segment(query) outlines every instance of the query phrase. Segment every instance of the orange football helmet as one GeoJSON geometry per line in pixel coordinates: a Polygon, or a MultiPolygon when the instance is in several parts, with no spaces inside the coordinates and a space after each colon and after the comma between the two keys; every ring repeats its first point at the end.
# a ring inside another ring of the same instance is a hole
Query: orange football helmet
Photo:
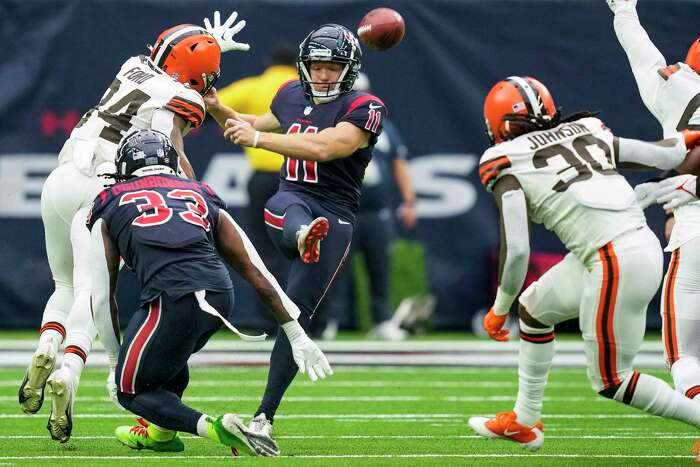
{"type": "Polygon", "coordinates": [[[686,56],[685,63],[692,68],[695,72],[700,74],[700,38],[697,38],[690,47],[686,56]]]}
{"type": "Polygon", "coordinates": [[[553,118],[557,112],[552,96],[544,85],[534,78],[526,77],[511,76],[493,86],[486,97],[484,104],[484,112],[487,135],[493,145],[520,135],[523,131],[511,116],[522,116],[523,118],[542,119],[548,120],[553,118]]]}
{"type": "Polygon", "coordinates": [[[184,24],[169,28],[159,35],[154,46],[150,48],[151,52],[150,57],[158,67],[178,81],[196,90],[204,96],[220,77],[220,60],[221,50],[215,38],[203,28],[195,25],[184,24]]]}

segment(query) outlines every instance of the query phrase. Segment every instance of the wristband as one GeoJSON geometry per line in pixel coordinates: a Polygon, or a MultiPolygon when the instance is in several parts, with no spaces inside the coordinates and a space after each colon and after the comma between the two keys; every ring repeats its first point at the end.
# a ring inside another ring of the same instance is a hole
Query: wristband
{"type": "Polygon", "coordinates": [[[258,145],[261,134],[261,132],[260,131],[256,131],[254,137],[252,145],[253,148],[256,148],[258,145]]]}

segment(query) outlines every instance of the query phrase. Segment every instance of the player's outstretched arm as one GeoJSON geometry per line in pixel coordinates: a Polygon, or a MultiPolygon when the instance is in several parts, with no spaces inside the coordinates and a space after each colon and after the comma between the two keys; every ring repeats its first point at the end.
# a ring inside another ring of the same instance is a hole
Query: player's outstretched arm
{"type": "Polygon", "coordinates": [[[279,322],[290,342],[294,359],[302,373],[307,373],[310,379],[314,381],[332,374],[332,370],[325,356],[315,343],[309,338],[296,319],[300,314],[299,309],[283,291],[272,274],[267,269],[257,252],[245,233],[225,211],[221,209],[216,234],[216,243],[219,253],[230,266],[256,289],[258,295],[279,322]]]}
{"type": "Polygon", "coordinates": [[[614,156],[617,167],[626,169],[649,170],[657,169],[666,170],[674,169],[682,163],[683,163],[687,152],[685,141],[680,133],[678,136],[654,142],[647,142],[634,139],[615,137],[613,142],[614,152],[614,156]]]}
{"type": "Polygon", "coordinates": [[[502,341],[508,340],[508,330],[503,328],[508,313],[524,282],[528,267],[530,252],[528,215],[525,195],[517,179],[511,175],[506,175],[497,181],[493,188],[493,192],[500,214],[501,242],[499,260],[499,283],[496,297],[493,305],[484,319],[484,327],[492,339],[502,341]]]}
{"type": "Polygon", "coordinates": [[[656,101],[662,80],[658,74],[658,70],[666,66],[666,60],[650,39],[647,33],[640,23],[635,6],[636,2],[619,0],[607,0],[614,13],[614,27],[617,37],[627,56],[643,101],[647,107],[655,116],[659,118],[656,101]]]}
{"type": "Polygon", "coordinates": [[[231,119],[226,121],[225,137],[235,144],[251,147],[259,147],[294,158],[322,162],[351,156],[359,149],[369,145],[370,133],[348,122],[341,122],[334,127],[328,128],[316,133],[277,134],[259,130],[258,125],[252,126],[247,122],[242,120],[231,119]]]}
{"type": "Polygon", "coordinates": [[[119,267],[119,253],[114,242],[109,233],[103,219],[98,219],[94,224],[91,231],[91,278],[92,282],[91,295],[91,304],[93,317],[100,339],[104,346],[112,369],[116,367],[120,346],[118,312],[115,296],[116,286],[119,267]]]}
{"type": "Polygon", "coordinates": [[[238,120],[246,122],[260,131],[277,131],[281,126],[278,120],[273,114],[269,112],[260,116],[241,113],[226,105],[221,102],[216,89],[214,87],[203,97],[207,111],[221,127],[225,129],[227,120],[238,120]]]}

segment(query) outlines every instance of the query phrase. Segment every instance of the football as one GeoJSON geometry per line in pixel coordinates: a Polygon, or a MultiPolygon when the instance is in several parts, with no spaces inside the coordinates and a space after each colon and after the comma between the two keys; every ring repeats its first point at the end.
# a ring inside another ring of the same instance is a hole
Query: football
{"type": "Polygon", "coordinates": [[[405,32],[405,23],[401,15],[393,9],[383,7],[372,10],[365,15],[360,22],[357,31],[358,36],[361,42],[370,48],[378,50],[387,50],[395,46],[401,42],[405,32]]]}

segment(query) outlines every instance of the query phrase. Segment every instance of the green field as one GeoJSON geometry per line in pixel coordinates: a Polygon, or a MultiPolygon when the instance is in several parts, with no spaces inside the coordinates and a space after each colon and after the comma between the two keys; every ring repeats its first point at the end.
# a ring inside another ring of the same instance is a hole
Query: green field
{"type": "MultiPolygon", "coordinates": [[[[578,465],[692,465],[690,448],[699,435],[695,430],[683,424],[648,416],[595,395],[588,387],[583,369],[554,369],[546,395],[544,422],[546,441],[542,451],[531,455],[510,442],[480,439],[471,433],[466,422],[469,415],[490,414],[511,408],[517,389],[515,369],[358,367],[338,367],[332,379],[314,383],[298,377],[281,406],[275,425],[275,435],[282,451],[282,458],[232,458],[226,448],[205,439],[184,434],[185,452],[171,455],[131,450],[119,444],[111,435],[115,426],[132,422],[130,416],[114,407],[103,390],[105,370],[88,370],[84,375],[75,408],[73,438],[64,445],[51,441],[45,428],[49,407],[47,402],[37,416],[26,416],[20,412],[15,395],[23,371],[16,369],[0,369],[0,465],[78,466],[83,465],[221,465],[233,463],[301,466],[430,465],[578,465]]],[[[200,368],[191,370],[191,383],[185,395],[191,405],[213,415],[230,412],[251,416],[263,391],[266,373],[265,368],[200,368]]],[[[669,380],[665,372],[653,372],[658,376],[669,380]]]]}

